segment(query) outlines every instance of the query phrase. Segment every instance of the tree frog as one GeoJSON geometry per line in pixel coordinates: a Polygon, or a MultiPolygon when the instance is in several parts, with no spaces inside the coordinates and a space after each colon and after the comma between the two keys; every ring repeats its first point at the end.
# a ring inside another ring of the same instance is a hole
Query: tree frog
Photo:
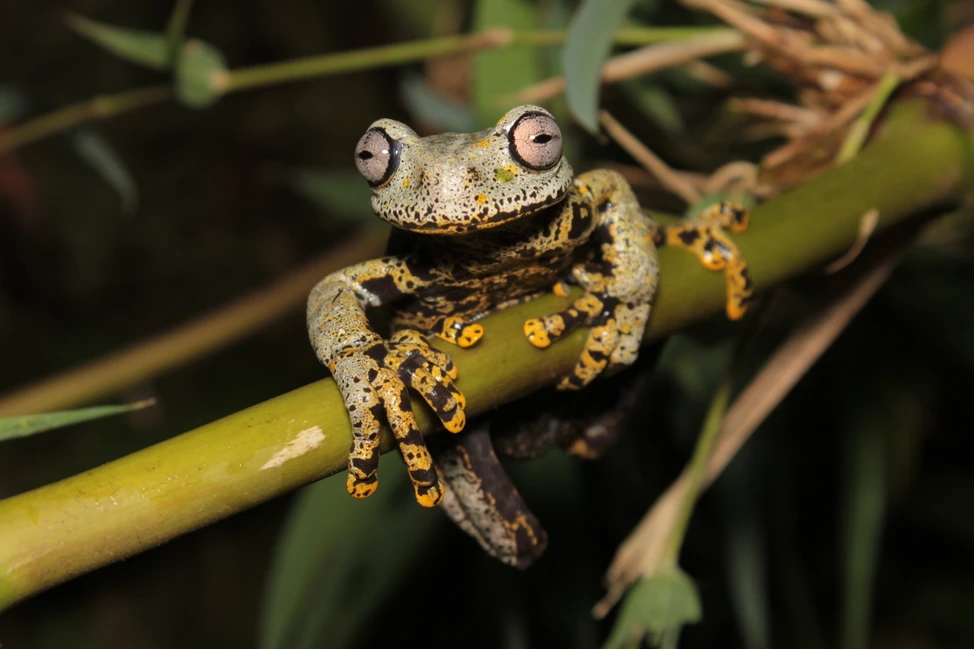
{"type": "MultiPolygon", "coordinates": [[[[455,384],[458,372],[449,355],[428,345],[431,335],[465,348],[474,345],[486,334],[479,320],[487,314],[552,290],[565,295],[566,282],[580,286],[584,293],[563,310],[524,322],[525,343],[544,349],[579,326],[590,328],[584,349],[573,370],[556,385],[559,390],[578,390],[597,377],[631,365],[636,360],[658,284],[657,244],[678,244],[693,250],[708,267],[726,269],[729,316],[741,317],[752,290],[747,270],[723,228],[738,232],[747,226],[747,212],[732,203],[719,203],[696,219],[672,228],[659,228],[640,209],[633,191],[617,171],[597,170],[576,175],[562,153],[562,133],[554,117],[540,106],[524,105],[510,110],[490,129],[470,134],[450,133],[421,137],[406,125],[387,118],[372,123],[354,149],[357,169],[373,189],[372,208],[377,216],[395,227],[389,254],[328,275],[311,291],[306,315],[311,342],[319,360],[328,367],[343,396],[353,430],[346,485],[350,494],[363,499],[376,491],[380,427],[388,421],[404,459],[418,503],[428,507],[440,505],[493,555],[522,568],[544,549],[544,535],[499,466],[483,425],[471,426],[453,442],[444,440],[440,457],[434,458],[418,429],[410,404],[415,393],[427,402],[449,433],[460,433],[466,427],[465,398],[455,384]],[[391,307],[391,336],[384,340],[368,322],[366,307],[391,307]]],[[[558,440],[584,448],[582,437],[575,441],[558,440]]]]}

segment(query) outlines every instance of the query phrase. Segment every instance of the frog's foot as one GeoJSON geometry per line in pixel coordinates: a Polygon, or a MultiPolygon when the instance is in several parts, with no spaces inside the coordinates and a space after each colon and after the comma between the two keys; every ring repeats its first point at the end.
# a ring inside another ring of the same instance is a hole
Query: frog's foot
{"type": "Polygon", "coordinates": [[[747,229],[749,222],[749,214],[746,209],[735,203],[723,201],[709,207],[700,214],[686,222],[664,228],[657,233],[656,245],[671,245],[683,247],[694,253],[707,269],[724,271],[727,287],[726,313],[730,320],[740,319],[746,312],[753,290],[753,286],[746,263],[736,245],[726,234],[725,229],[737,234],[747,229]]]}
{"type": "Polygon", "coordinates": [[[489,433],[489,424],[482,419],[461,436],[432,440],[432,449],[445,492],[441,505],[444,510],[457,525],[476,540],[487,553],[508,565],[525,569],[541,556],[547,544],[547,534],[521,497],[504,470],[493,449],[489,433]]]}
{"type": "Polygon", "coordinates": [[[540,318],[531,319],[525,322],[523,330],[530,343],[539,348],[545,348],[579,326],[591,327],[583,352],[572,373],[562,379],[557,385],[558,389],[579,389],[587,385],[599,374],[616,370],[633,363],[636,358],[649,315],[650,305],[624,302],[615,297],[604,294],[586,293],[562,311],[540,318]]]}
{"type": "Polygon", "coordinates": [[[420,394],[448,430],[458,433],[465,425],[465,398],[453,384],[458,372],[447,354],[430,348],[425,338],[417,332],[407,330],[396,333],[389,341],[379,341],[367,347],[345,350],[330,367],[344,398],[353,428],[353,439],[348,462],[347,490],[355,497],[363,498],[373,494],[378,485],[376,472],[379,458],[379,433],[383,417],[387,420],[398,443],[414,488],[416,498],[422,505],[432,507],[439,503],[443,495],[443,488],[413,414],[407,386],[420,394]]]}
{"type": "Polygon", "coordinates": [[[444,340],[463,348],[467,348],[472,346],[478,342],[484,335],[484,329],[482,325],[475,323],[467,323],[462,318],[451,316],[443,319],[436,323],[433,328],[431,333],[444,340]]]}

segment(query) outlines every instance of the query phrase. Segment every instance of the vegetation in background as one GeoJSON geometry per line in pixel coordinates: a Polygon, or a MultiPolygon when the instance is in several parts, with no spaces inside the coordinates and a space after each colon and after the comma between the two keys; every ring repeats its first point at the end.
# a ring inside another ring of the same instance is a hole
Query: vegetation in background
{"type": "MultiPolygon", "coordinates": [[[[820,51],[798,38],[756,64],[749,12],[730,0],[572,2],[512,0],[334,3],[289,2],[241,6],[179,2],[76,4],[62,15],[25,4],[10,9],[0,46],[0,385],[0,414],[39,418],[2,420],[0,454],[0,497],[10,497],[70,476],[321,378],[303,330],[302,295],[324,267],[381,247],[381,233],[355,234],[369,219],[363,185],[348,176],[355,139],[376,116],[400,117],[424,132],[481,127],[518,101],[546,101],[570,130],[566,148],[577,169],[611,165],[627,174],[647,205],[674,213],[729,194],[754,202],[778,197],[828,168],[854,160],[897,90],[909,91],[961,124],[972,108],[963,84],[908,85],[931,70],[932,57],[854,0],[805,0],[820,51]],[[53,419],[122,415],[38,436],[25,436],[53,419]],[[842,7],[876,44],[839,19],[833,33],[827,7],[842,7]],[[832,93],[812,94],[808,79],[833,73],[832,93]],[[134,406],[51,412],[105,399],[134,406]],[[591,137],[600,124],[619,146],[591,137]],[[239,301],[190,324],[182,324],[238,297],[239,301]]],[[[510,469],[552,537],[549,555],[525,575],[499,568],[438,515],[414,506],[385,466],[383,491],[363,504],[345,496],[341,478],[329,479],[45,592],[0,614],[0,642],[11,646],[362,647],[420,641],[429,646],[635,647],[643,636],[668,646],[815,647],[967,646],[974,640],[971,506],[974,499],[967,403],[974,365],[969,214],[951,198],[914,246],[919,219],[880,237],[895,207],[872,216],[864,204],[848,273],[814,270],[768,294],[743,328],[713,317],[662,342],[657,375],[627,436],[598,463],[580,464],[557,454],[510,469]],[[630,593],[603,621],[592,617],[609,566],[609,592],[630,593]],[[756,432],[708,494],[696,493],[719,474],[720,449],[735,449],[756,432]],[[627,564],[615,552],[640,547],[627,564]]],[[[974,16],[974,4],[904,0],[873,5],[896,15],[901,31],[935,51],[974,16]]],[[[751,5],[772,29],[807,29],[771,0],[751,5]]],[[[786,264],[804,251],[763,246],[763,264],[786,264]]],[[[807,244],[829,237],[809,218],[807,244]]]]}

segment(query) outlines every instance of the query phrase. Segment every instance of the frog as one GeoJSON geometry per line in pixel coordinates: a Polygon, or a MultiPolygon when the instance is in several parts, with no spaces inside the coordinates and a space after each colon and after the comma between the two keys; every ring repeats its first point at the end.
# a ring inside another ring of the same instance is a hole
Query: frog
{"type": "MultiPolygon", "coordinates": [[[[480,320],[492,313],[552,291],[567,298],[572,284],[582,290],[563,309],[523,322],[525,343],[544,350],[581,326],[589,330],[574,369],[558,380],[555,390],[573,392],[636,363],[659,282],[658,246],[679,245],[693,252],[705,266],[727,274],[727,315],[735,320],[745,314],[753,289],[747,267],[728,233],[746,229],[749,213],[739,205],[723,201],[678,226],[660,227],[641,209],[632,188],[618,171],[598,169],[576,174],[563,154],[563,134],[554,116],[541,106],[521,105],[507,112],[491,127],[475,133],[444,133],[422,137],[404,123],[386,118],[373,122],[355,146],[355,167],[371,188],[373,213],[393,227],[386,255],[330,273],[311,290],[307,306],[307,329],[317,359],[328,368],[342,395],[352,429],[345,488],[355,498],[367,498],[378,488],[380,430],[388,424],[404,461],[417,503],[426,507],[440,507],[491,554],[511,565],[526,567],[544,550],[547,536],[503,471],[491,440],[506,437],[481,416],[468,426],[458,370],[449,353],[431,346],[432,337],[464,349],[476,345],[486,333],[480,320]],[[415,394],[422,398],[451,438],[428,444],[421,433],[411,406],[415,394]],[[368,318],[367,308],[390,310],[389,335],[383,338],[368,318]]],[[[588,447],[608,416],[597,416],[566,434],[538,435],[537,430],[557,430],[560,424],[544,416],[525,423],[504,449],[507,455],[523,455],[524,439],[541,439],[535,453],[557,444],[584,457],[599,455],[588,447]]]]}

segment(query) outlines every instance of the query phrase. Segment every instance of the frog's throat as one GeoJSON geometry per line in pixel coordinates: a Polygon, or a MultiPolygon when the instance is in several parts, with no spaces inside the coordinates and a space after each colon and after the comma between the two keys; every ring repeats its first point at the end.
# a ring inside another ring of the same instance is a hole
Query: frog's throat
{"type": "Polygon", "coordinates": [[[409,223],[389,222],[398,229],[418,233],[439,236],[460,236],[490,230],[534,216],[565,200],[569,192],[570,187],[563,192],[544,202],[535,204],[529,207],[513,211],[500,211],[485,215],[475,214],[463,221],[443,223],[437,223],[431,211],[429,215],[429,221],[422,223],[409,223]]]}

